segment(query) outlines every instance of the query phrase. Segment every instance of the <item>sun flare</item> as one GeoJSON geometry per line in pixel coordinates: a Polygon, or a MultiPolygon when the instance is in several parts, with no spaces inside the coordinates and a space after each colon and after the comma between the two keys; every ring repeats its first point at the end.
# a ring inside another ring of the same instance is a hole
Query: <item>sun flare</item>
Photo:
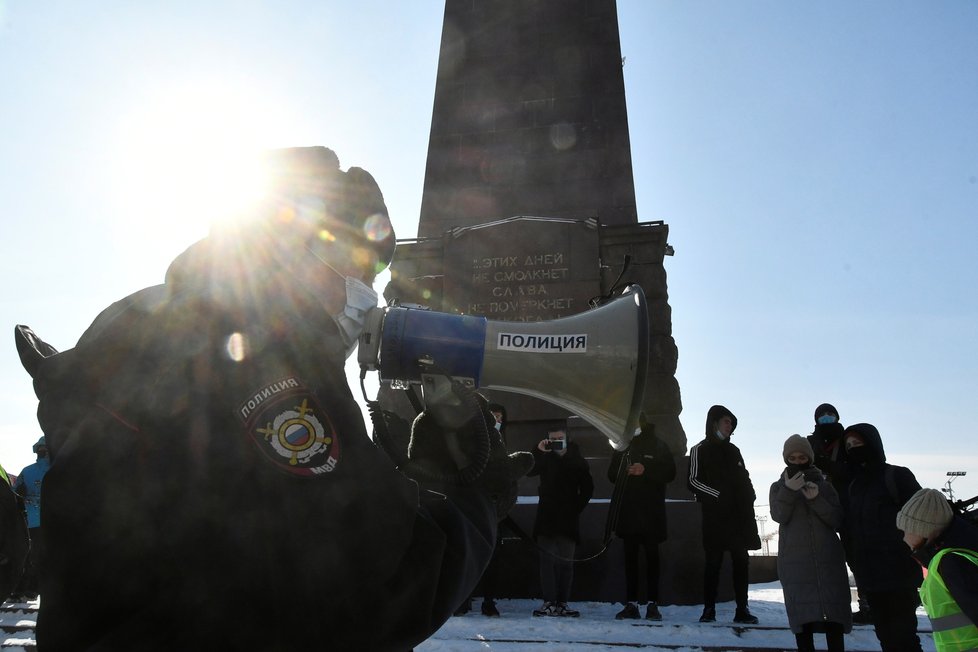
{"type": "Polygon", "coordinates": [[[119,233],[127,240],[134,236],[156,244],[183,246],[204,235],[213,222],[239,216],[263,194],[265,182],[258,155],[276,139],[273,131],[289,124],[269,103],[240,90],[214,85],[185,85],[178,88],[162,89],[127,112],[120,123],[118,140],[114,148],[111,192],[118,202],[119,233]]]}

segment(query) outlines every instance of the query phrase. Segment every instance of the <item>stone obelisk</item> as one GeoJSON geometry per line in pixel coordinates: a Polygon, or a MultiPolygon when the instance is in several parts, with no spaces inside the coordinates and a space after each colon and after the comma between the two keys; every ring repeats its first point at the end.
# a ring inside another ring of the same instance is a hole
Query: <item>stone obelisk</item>
{"type": "MultiPolygon", "coordinates": [[[[638,283],[646,294],[650,322],[649,365],[643,411],[680,462],[688,444],[679,417],[682,407],[676,372],[678,352],[673,336],[663,257],[672,254],[665,222],[639,220],[635,197],[616,2],[612,0],[446,0],[418,237],[398,244],[386,295],[442,311],[481,315],[491,320],[530,321],[555,319],[587,310],[591,299],[614,292],[623,283],[638,283]]],[[[611,450],[606,439],[586,423],[543,401],[506,392],[491,392],[489,398],[508,407],[507,444],[512,450],[531,450],[545,435],[548,424],[568,419],[570,437],[579,443],[590,464],[598,498],[583,514],[582,529],[600,534],[612,485],[605,476],[611,450]]],[[[605,565],[621,562],[606,555],[602,561],[578,568],[574,592],[596,599],[609,599],[605,565]]],[[[511,581],[535,576],[521,553],[510,557],[511,581]]],[[[513,518],[528,528],[532,523],[533,505],[517,506],[513,518]]],[[[536,495],[536,479],[521,484],[521,495],[536,495]]],[[[696,577],[696,572],[678,559],[672,570],[696,577]]],[[[672,495],[688,497],[682,480],[669,487],[672,495]]],[[[678,536],[676,545],[689,546],[689,542],[678,536]]]]}

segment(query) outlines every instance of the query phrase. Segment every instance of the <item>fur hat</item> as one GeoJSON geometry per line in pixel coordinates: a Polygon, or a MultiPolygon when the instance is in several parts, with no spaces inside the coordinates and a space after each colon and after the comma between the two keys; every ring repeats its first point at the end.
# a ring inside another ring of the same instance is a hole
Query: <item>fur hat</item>
{"type": "Polygon", "coordinates": [[[814,461],[814,455],[812,447],[807,438],[797,434],[793,434],[785,441],[783,449],[783,458],[786,462],[790,453],[802,453],[807,456],[809,462],[814,461]]]}
{"type": "Polygon", "coordinates": [[[896,525],[900,530],[928,538],[946,528],[953,519],[953,512],[949,503],[942,493],[935,489],[924,488],[919,490],[908,500],[897,514],[896,519],[896,525]]]}

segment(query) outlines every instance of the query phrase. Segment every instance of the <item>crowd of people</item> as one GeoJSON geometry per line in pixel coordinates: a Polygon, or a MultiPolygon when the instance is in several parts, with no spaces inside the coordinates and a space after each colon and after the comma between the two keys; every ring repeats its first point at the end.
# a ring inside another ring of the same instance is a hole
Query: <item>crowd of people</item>
{"type": "MultiPolygon", "coordinates": [[[[883,652],[921,651],[915,610],[923,603],[932,619],[938,650],[973,650],[978,644],[978,526],[957,514],[940,490],[922,489],[909,469],[887,463],[880,432],[868,422],[843,427],[836,407],[826,403],[816,407],[811,435],[790,435],[782,445],[783,472],[770,486],[769,503],[773,520],[779,524],[778,569],[789,624],[800,652],[814,651],[816,634],[823,634],[829,652],[841,652],[853,624],[872,624],[883,652]],[[858,610],[853,612],[848,567],[852,570],[858,596],[858,610]]],[[[735,414],[718,404],[708,410],[704,438],[690,448],[687,484],[702,509],[702,542],[704,555],[702,623],[715,622],[720,571],[726,555],[731,561],[735,605],[733,623],[758,624],[748,605],[748,553],[761,547],[754,510],[755,491],[740,450],[730,441],[738,424],[735,414]]],[[[675,459],[644,417],[627,450],[612,454],[607,478],[617,485],[611,508],[617,515],[614,533],[623,541],[625,593],[618,619],[643,618],[638,604],[640,552],[644,552],[647,594],[646,619],[659,621],[659,545],[667,538],[665,490],[676,474],[675,459]]],[[[573,574],[572,561],[579,535],[577,520],[593,489],[586,463],[562,429],[553,429],[533,452],[535,464],[529,475],[541,475],[534,539],[540,552],[542,607],[532,612],[536,616],[578,616],[566,603],[573,574]]]]}
{"type": "MultiPolygon", "coordinates": [[[[31,546],[15,595],[41,598],[36,632],[39,649],[168,649],[179,647],[279,650],[331,648],[405,651],[434,633],[453,614],[470,608],[473,588],[484,579],[483,614],[497,616],[492,562],[518,480],[525,475],[540,478],[533,537],[539,550],[541,616],[578,616],[569,604],[581,515],[595,490],[589,464],[563,424],[555,424],[531,452],[506,452],[504,409],[458,389],[458,400],[472,409],[428,405],[412,424],[404,465],[372,443],[346,378],[345,363],[364,331],[367,312],[378,303],[372,282],[392,260],[395,238],[383,197],[373,176],[358,167],[341,170],[336,153],[324,147],[277,149],[267,157],[275,179],[269,197],[241,224],[222,224],[172,262],[163,284],[142,290],[106,308],[72,348],[61,353],[25,326],[14,330],[21,362],[33,378],[43,436],[34,447],[39,461],[22,471],[10,491],[22,499],[31,546]],[[43,486],[43,529],[36,509],[43,486]],[[315,605],[314,615],[295,605],[315,605]]],[[[975,640],[975,534],[905,468],[887,464],[880,433],[870,423],[842,427],[837,409],[825,403],[816,410],[812,436],[790,436],[781,450],[786,469],[771,486],[771,508],[782,537],[778,563],[788,616],[800,650],[813,650],[814,633],[824,633],[831,650],[841,650],[852,622],[845,565],[849,564],[883,650],[919,651],[915,616],[924,563],[930,571],[922,593],[939,643],[975,640]]],[[[703,623],[717,620],[718,583],[725,556],[732,565],[736,623],[758,623],[747,602],[749,550],[759,548],[753,483],[733,437],[738,419],[719,404],[708,410],[704,439],[690,448],[687,484],[702,508],[703,623]]],[[[618,619],[639,618],[639,571],[644,554],[648,600],[644,618],[659,620],[659,546],[666,537],[665,487],[677,476],[674,457],[645,419],[626,450],[613,454],[607,477],[615,483],[616,533],[624,543],[625,593],[618,619]]]]}

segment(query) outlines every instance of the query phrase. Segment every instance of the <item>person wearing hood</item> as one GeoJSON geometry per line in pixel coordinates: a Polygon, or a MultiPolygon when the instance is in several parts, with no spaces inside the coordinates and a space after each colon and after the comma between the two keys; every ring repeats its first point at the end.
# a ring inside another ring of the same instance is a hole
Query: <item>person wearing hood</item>
{"type": "Polygon", "coordinates": [[[52,455],[44,484],[44,529],[47,543],[36,632],[39,649],[104,649],[369,650],[403,652],[434,634],[475,586],[493,551],[497,522],[515,499],[517,478],[528,469],[529,453],[506,457],[483,398],[464,393],[465,415],[427,409],[414,420],[404,461],[371,442],[345,370],[370,310],[377,307],[374,279],[392,260],[396,240],[381,190],[371,174],[357,166],[341,171],[338,156],[327,147],[302,147],[267,151],[270,186],[266,197],[238,220],[214,224],[209,234],[173,261],[162,284],[136,292],[104,310],[70,350],[59,352],[23,325],[15,330],[17,347],[39,399],[38,417],[52,455]]]}
{"type": "Polygon", "coordinates": [[[904,533],[903,540],[911,550],[915,559],[928,571],[920,590],[920,596],[932,624],[934,641],[938,652],[954,652],[978,649],[978,527],[955,514],[949,502],[941,492],[935,489],[924,488],[914,494],[896,515],[896,527],[904,533]]]}
{"type": "Polygon", "coordinates": [[[655,427],[642,412],[639,419],[640,425],[626,450],[615,452],[611,457],[607,474],[609,481],[615,484],[619,502],[619,509],[615,523],[615,534],[623,540],[626,581],[626,594],[623,609],[615,615],[617,619],[636,619],[640,617],[637,605],[639,582],[639,550],[644,551],[648,602],[645,619],[657,621],[662,618],[657,605],[659,588],[659,544],[667,538],[667,527],[665,503],[666,485],[674,479],[676,474],[675,460],[668,446],[656,436],[655,427]]]}
{"type": "Polygon", "coordinates": [[[829,652],[842,652],[844,648],[844,634],[851,630],[850,592],[843,548],[837,533],[842,524],[844,514],[837,492],[818,467],[813,465],[814,454],[807,438],[794,434],[785,441],[782,454],[786,467],[780,478],[770,486],[769,503],[773,520],[779,524],[778,573],[784,592],[785,607],[790,627],[795,636],[799,652],[814,652],[814,632],[824,632],[829,652]]]}
{"type": "Polygon", "coordinates": [[[43,479],[51,468],[45,436],[41,436],[33,446],[32,449],[36,456],[36,461],[23,469],[17,477],[12,490],[22,498],[26,514],[30,548],[20,582],[13,592],[13,596],[22,599],[36,599],[39,594],[39,576],[44,553],[44,534],[41,527],[41,500],[43,479]]]}
{"type": "Polygon", "coordinates": [[[720,571],[725,551],[731,558],[736,606],[734,622],[755,624],[759,621],[750,612],[748,606],[748,551],[761,548],[754,511],[755,492],[740,451],[730,440],[737,425],[737,418],[725,406],[715,405],[709,409],[706,420],[705,438],[690,449],[688,485],[702,508],[702,535],[705,554],[704,587],[704,607],[700,622],[713,622],[716,618],[716,600],[720,571]]]}
{"type": "Polygon", "coordinates": [[[858,586],[865,595],[872,613],[875,632],[883,652],[911,652],[921,650],[917,629],[916,607],[920,604],[917,590],[922,580],[921,570],[904,544],[902,534],[895,525],[896,515],[906,501],[921,488],[913,473],[904,467],[887,464],[881,437],[877,429],[867,422],[848,426],[843,434],[847,453],[847,473],[850,479],[844,504],[846,512],[844,534],[847,540],[848,559],[858,586]]]}

